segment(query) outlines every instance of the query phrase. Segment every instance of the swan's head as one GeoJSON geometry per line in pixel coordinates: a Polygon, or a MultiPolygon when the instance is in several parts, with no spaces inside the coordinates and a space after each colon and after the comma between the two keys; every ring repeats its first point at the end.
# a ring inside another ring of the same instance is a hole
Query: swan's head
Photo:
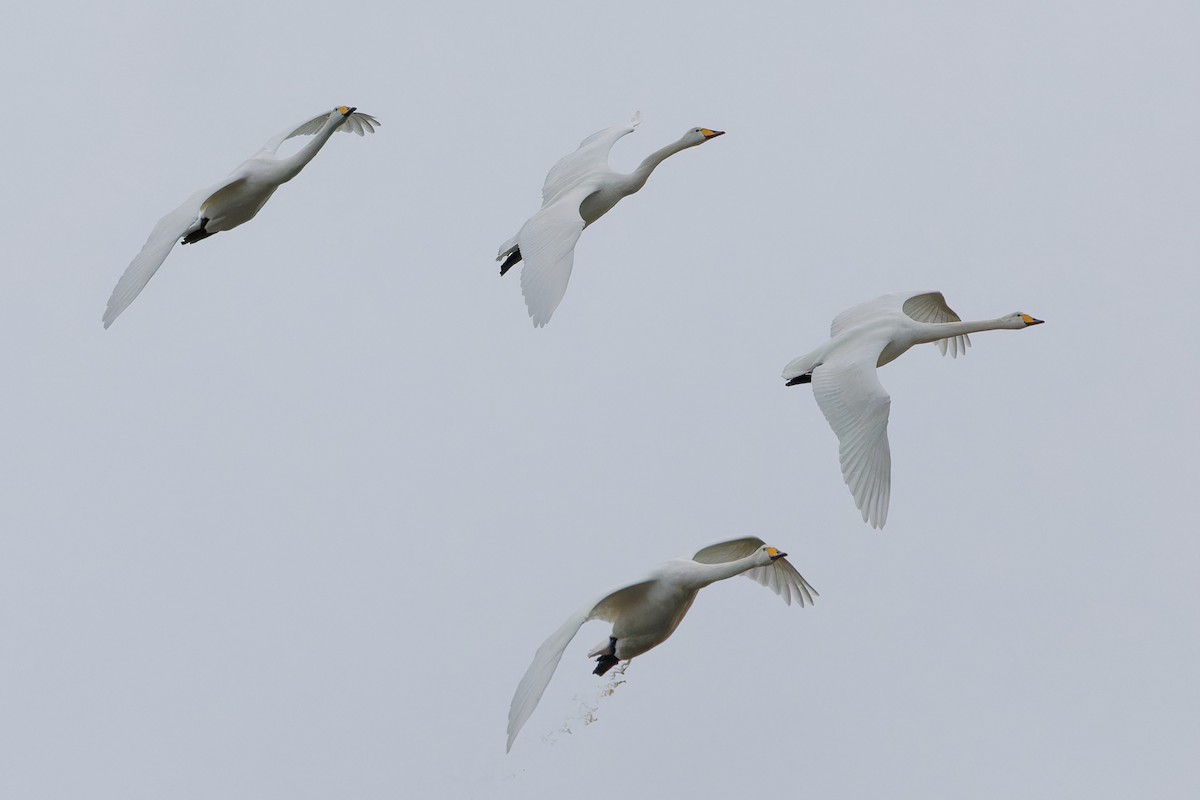
{"type": "Polygon", "coordinates": [[[780,551],[776,548],[764,545],[759,551],[759,561],[764,564],[768,564],[779,559],[786,557],[787,553],[780,551]]]}
{"type": "Polygon", "coordinates": [[[698,127],[690,130],[684,134],[683,139],[687,147],[695,146],[703,143],[713,138],[723,135],[725,131],[718,131],[702,127],[698,127]]]}
{"type": "Polygon", "coordinates": [[[1043,320],[1037,319],[1026,313],[1022,312],[1014,312],[1006,317],[1005,320],[1010,322],[1013,328],[1019,329],[1036,325],[1043,324],[1043,320]]]}
{"type": "Polygon", "coordinates": [[[342,129],[345,124],[356,110],[356,107],[338,106],[329,114],[329,119],[333,124],[335,130],[342,129]]]}

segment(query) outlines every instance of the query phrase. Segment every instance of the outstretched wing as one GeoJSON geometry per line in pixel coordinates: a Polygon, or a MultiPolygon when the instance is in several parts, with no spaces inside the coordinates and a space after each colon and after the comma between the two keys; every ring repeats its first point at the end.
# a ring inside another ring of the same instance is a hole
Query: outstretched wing
{"type": "Polygon", "coordinates": [[[374,133],[376,127],[381,126],[380,122],[372,116],[361,112],[354,112],[347,117],[347,120],[339,130],[342,132],[353,133],[361,137],[368,133],[374,133]]]}
{"type": "MultiPolygon", "coordinates": [[[[742,574],[770,589],[783,598],[789,606],[795,598],[802,608],[806,603],[811,605],[819,594],[800,574],[786,558],[779,558],[766,565],[752,569],[742,574]]],[[[712,545],[697,552],[693,557],[695,561],[708,564],[724,563],[747,557],[766,543],[757,537],[746,537],[712,545]]]]}
{"type": "MultiPolygon", "coordinates": [[[[881,313],[900,312],[919,322],[936,324],[961,321],[959,316],[948,307],[941,292],[933,291],[912,291],[889,294],[848,309],[836,316],[831,326],[831,337],[836,337],[840,333],[881,313]]],[[[965,334],[937,341],[938,346],[943,355],[949,353],[954,357],[965,352],[971,343],[965,334]]]]}
{"type": "Polygon", "coordinates": [[[636,603],[645,594],[650,582],[640,582],[612,592],[598,601],[575,612],[540,647],[518,686],[510,706],[506,752],[510,749],[517,735],[535,709],[551,679],[565,649],[584,623],[593,619],[612,621],[625,609],[636,603]]]}
{"type": "Polygon", "coordinates": [[[565,295],[573,265],[573,250],[585,225],[579,211],[580,203],[594,190],[592,184],[588,183],[576,187],[553,203],[545,206],[527,221],[518,234],[517,238],[524,263],[521,273],[521,286],[528,312],[536,327],[542,327],[547,323],[565,295]]]}
{"type": "Polygon", "coordinates": [[[615,623],[622,614],[629,612],[645,603],[656,583],[654,580],[644,580],[619,589],[611,593],[595,604],[590,613],[588,619],[597,619],[615,623]]]}
{"type": "Polygon", "coordinates": [[[814,596],[819,596],[818,592],[812,587],[786,558],[780,558],[767,565],[751,569],[743,574],[772,590],[790,606],[794,599],[803,608],[805,604],[814,605],[814,596]]]}
{"type": "Polygon", "coordinates": [[[539,648],[517,687],[510,706],[508,723],[506,752],[510,749],[517,735],[535,709],[555,671],[565,649],[588,617],[591,607],[573,613],[539,648]]]}
{"type": "Polygon", "coordinates": [[[196,192],[179,207],[162,218],[156,225],[142,249],[129,265],[117,283],[109,299],[103,318],[103,326],[107,329],[118,316],[133,302],[156,272],[176,243],[198,219],[204,205],[212,196],[240,179],[237,175],[233,175],[223,181],[196,192]]]}
{"type": "Polygon", "coordinates": [[[844,331],[856,326],[881,313],[901,311],[904,299],[909,295],[889,294],[857,305],[838,314],[832,322],[830,337],[834,338],[844,331]]]}
{"type": "Polygon", "coordinates": [[[543,188],[543,205],[551,203],[563,192],[570,189],[577,183],[595,172],[608,170],[608,154],[617,140],[634,131],[641,122],[641,115],[638,111],[628,125],[615,126],[595,133],[583,140],[576,151],[562,158],[548,173],[543,188]]]}
{"type": "MultiPolygon", "coordinates": [[[[941,292],[912,293],[902,304],[902,311],[917,322],[936,324],[961,321],[959,315],[949,308],[941,292]]],[[[943,355],[949,354],[956,358],[959,353],[965,354],[970,344],[969,336],[963,334],[945,339],[938,340],[936,344],[943,355]]]]}
{"type": "Polygon", "coordinates": [[[890,398],[878,379],[876,365],[881,348],[868,345],[823,363],[813,371],[812,384],[816,401],[839,440],[840,462],[844,478],[865,521],[877,529],[885,525],[890,495],[890,450],[887,437],[890,398]]]}
{"type": "MultiPolygon", "coordinates": [[[[285,129],[267,141],[263,146],[263,150],[274,153],[285,140],[299,135],[312,135],[318,132],[328,119],[333,110],[318,115],[301,123],[293,128],[285,129]]],[[[339,129],[343,132],[354,133],[362,137],[365,133],[373,133],[376,126],[381,126],[380,122],[371,116],[360,112],[356,112],[349,115],[339,129]]]]}

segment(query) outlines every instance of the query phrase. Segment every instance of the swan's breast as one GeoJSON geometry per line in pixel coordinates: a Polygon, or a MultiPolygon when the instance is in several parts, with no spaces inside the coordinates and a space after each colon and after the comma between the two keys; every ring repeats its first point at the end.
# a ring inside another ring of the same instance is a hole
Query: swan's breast
{"type": "Polygon", "coordinates": [[[587,196],[580,204],[579,212],[587,227],[609,211],[625,196],[610,187],[605,187],[587,196]]]}

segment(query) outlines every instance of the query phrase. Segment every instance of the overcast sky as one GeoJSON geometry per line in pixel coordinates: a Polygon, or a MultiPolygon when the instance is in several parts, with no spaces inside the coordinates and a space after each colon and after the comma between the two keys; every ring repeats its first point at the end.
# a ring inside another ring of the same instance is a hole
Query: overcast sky
{"type": "Polygon", "coordinates": [[[647,797],[789,795],[831,798],[1200,797],[1200,635],[1196,296],[1200,285],[1200,9],[1194,2],[685,4],[528,2],[398,7],[390,3],[115,3],[13,5],[0,32],[0,67],[8,100],[0,207],[4,222],[0,495],[0,797],[24,800],[647,797]],[[784,389],[780,368],[822,342],[837,312],[885,292],[936,288],[965,320],[1026,311],[1047,325],[979,334],[965,359],[920,346],[879,374],[892,397],[893,501],[884,531],[864,526],[838,471],[837,444],[806,385],[784,389]],[[510,696],[538,645],[582,602],[700,546],[748,534],[785,550],[822,597],[802,610],[741,578],[707,588],[670,641],[634,661],[610,698],[585,655],[607,626],[586,625],[509,756],[503,749],[510,696]],[[613,149],[612,166],[624,170],[695,125],[729,134],[667,160],[646,187],[581,236],[570,290],[545,330],[529,324],[515,271],[500,279],[494,253],[538,207],[545,172],[589,134],[642,110],[646,122],[613,149]],[[339,136],[247,226],[174,251],[144,293],[107,332],[99,321],[111,289],[158,219],[197,189],[220,179],[278,130],[344,103],[383,121],[373,137],[339,136]]]}

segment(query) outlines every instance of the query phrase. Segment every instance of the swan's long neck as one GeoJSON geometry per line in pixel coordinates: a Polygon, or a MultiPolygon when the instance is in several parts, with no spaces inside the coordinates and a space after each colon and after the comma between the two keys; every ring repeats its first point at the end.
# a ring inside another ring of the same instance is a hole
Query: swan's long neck
{"type": "Polygon", "coordinates": [[[340,126],[344,119],[331,117],[316,134],[311,137],[297,152],[284,158],[279,159],[284,176],[280,182],[285,182],[293,178],[312,160],[333,134],[340,126]]]}
{"type": "Polygon", "coordinates": [[[655,168],[667,158],[695,144],[685,136],[678,140],[648,155],[641,163],[629,176],[630,193],[638,191],[644,185],[655,168]]]}
{"type": "Polygon", "coordinates": [[[924,341],[931,342],[960,335],[976,333],[983,331],[1003,329],[1017,329],[1025,326],[1018,321],[1014,324],[1014,320],[1003,318],[987,320],[943,323],[928,326],[928,338],[924,341]]]}
{"type": "Polygon", "coordinates": [[[757,552],[744,558],[728,562],[713,564],[701,564],[697,562],[691,562],[699,568],[695,571],[696,583],[696,588],[702,588],[718,581],[737,576],[759,565],[757,552]]]}

